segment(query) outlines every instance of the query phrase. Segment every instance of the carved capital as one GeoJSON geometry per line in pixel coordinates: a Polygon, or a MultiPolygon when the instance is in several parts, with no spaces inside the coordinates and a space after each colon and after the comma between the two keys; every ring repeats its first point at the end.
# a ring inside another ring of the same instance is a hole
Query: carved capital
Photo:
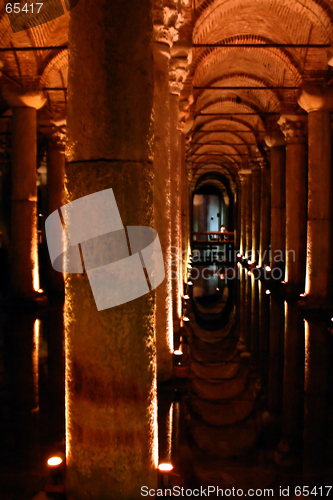
{"type": "Polygon", "coordinates": [[[306,116],[292,115],[282,115],[277,123],[280,125],[282,133],[284,134],[287,144],[305,143],[307,139],[307,120],[306,116]]]}
{"type": "Polygon", "coordinates": [[[285,137],[280,128],[276,128],[275,130],[269,130],[267,134],[264,138],[265,142],[269,149],[270,148],[280,146],[284,146],[285,144],[285,137]]]}
{"type": "Polygon", "coordinates": [[[66,126],[65,125],[63,126],[54,128],[54,129],[50,137],[49,143],[49,147],[52,149],[56,149],[62,152],[65,152],[66,131],[66,126]]]}
{"type": "Polygon", "coordinates": [[[188,62],[187,57],[179,57],[175,58],[171,58],[170,65],[170,78],[169,82],[170,90],[170,94],[174,94],[179,96],[183,88],[184,83],[188,74],[188,62]]]}
{"type": "Polygon", "coordinates": [[[153,38],[155,42],[164,43],[171,47],[174,41],[178,40],[178,29],[182,22],[182,13],[179,11],[178,2],[174,0],[155,0],[155,4],[153,10],[153,21],[154,33],[153,38]]]}

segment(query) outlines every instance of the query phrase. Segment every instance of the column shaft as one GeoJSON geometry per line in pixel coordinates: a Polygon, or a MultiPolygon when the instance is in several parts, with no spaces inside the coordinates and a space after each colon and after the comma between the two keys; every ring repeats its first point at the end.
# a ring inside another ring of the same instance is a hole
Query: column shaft
{"type": "Polygon", "coordinates": [[[33,298],[39,287],[38,264],[37,221],[36,150],[37,133],[36,126],[36,109],[32,107],[17,107],[13,109],[12,126],[12,159],[11,180],[12,184],[11,203],[11,249],[10,253],[11,271],[11,292],[13,296],[27,299],[33,298]]]}
{"type": "Polygon", "coordinates": [[[171,174],[171,220],[172,270],[172,300],[173,320],[174,330],[178,332],[181,313],[181,282],[182,278],[180,262],[181,262],[181,247],[180,243],[181,237],[181,229],[180,194],[180,150],[179,141],[180,137],[179,126],[179,95],[170,93],[170,152],[171,174]]]}
{"type": "Polygon", "coordinates": [[[165,262],[165,280],[156,290],[156,330],[157,364],[158,382],[170,379],[172,375],[173,328],[171,264],[172,259],[171,250],[171,190],[170,167],[170,123],[169,76],[170,48],[168,44],[154,42],[153,52],[154,58],[154,178],[154,207],[155,211],[154,226],[159,234],[165,262]]]}
{"type": "MultiPolygon", "coordinates": [[[[133,301],[102,311],[97,310],[87,275],[73,275],[66,276],[65,313],[66,397],[67,495],[76,500],[100,499],[136,499],[143,483],[156,488],[157,440],[156,420],[157,416],[155,336],[155,292],[149,293],[133,301]]],[[[134,0],[129,9],[126,1],[96,3],[92,0],[87,0],[73,8],[69,35],[68,128],[66,178],[67,202],[112,187],[124,226],[154,226],[154,176],[151,147],[153,96],[152,16],[150,0],[134,0]]]]}
{"type": "MultiPolygon", "coordinates": [[[[270,147],[271,197],[271,255],[270,265],[273,275],[273,279],[284,279],[285,253],[285,237],[286,215],[285,192],[286,192],[285,179],[285,147],[280,145],[270,147]]],[[[270,411],[274,413],[282,413],[283,378],[285,313],[284,301],[279,291],[273,288],[271,296],[270,309],[269,371],[268,384],[268,406],[270,411]]]]}

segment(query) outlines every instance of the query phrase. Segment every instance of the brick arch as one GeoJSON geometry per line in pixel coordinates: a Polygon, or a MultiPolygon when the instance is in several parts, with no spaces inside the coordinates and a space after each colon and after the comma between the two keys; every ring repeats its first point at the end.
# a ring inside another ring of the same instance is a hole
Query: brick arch
{"type": "MultiPolygon", "coordinates": [[[[267,89],[268,90],[238,90],[236,87],[233,91],[227,90],[195,90],[197,106],[201,107],[213,99],[230,95],[236,94],[243,99],[241,100],[252,102],[256,108],[266,111],[279,111],[281,107],[281,102],[285,96],[279,92],[267,89]]],[[[217,87],[226,86],[235,87],[239,86],[258,87],[273,85],[265,79],[250,75],[247,74],[237,73],[216,78],[208,83],[209,87],[219,86],[217,87]]]]}
{"type": "Polygon", "coordinates": [[[193,86],[206,86],[210,81],[234,74],[240,74],[244,73],[255,78],[258,78],[276,85],[282,85],[293,86],[300,85],[302,80],[301,72],[296,63],[285,51],[279,48],[255,48],[257,49],[242,47],[238,48],[219,47],[210,49],[208,53],[193,70],[194,71],[193,82],[193,86]]]}
{"type": "Polygon", "coordinates": [[[273,37],[275,41],[280,39],[280,43],[286,43],[295,42],[304,30],[305,25],[311,27],[312,37],[320,42],[333,42],[333,15],[331,6],[323,0],[295,0],[291,2],[287,0],[214,0],[202,12],[195,24],[193,35],[194,42],[199,44],[202,40],[212,43],[216,42],[220,39],[230,36],[230,32],[236,33],[239,27],[244,34],[249,33],[266,34],[269,38],[273,37]],[[229,23],[230,17],[234,22],[229,23]],[[257,19],[257,26],[254,24],[257,19]]]}
{"type": "Polygon", "coordinates": [[[44,70],[42,75],[40,81],[41,86],[46,87],[51,86],[53,77],[60,71],[67,71],[68,67],[68,55],[67,50],[62,50],[55,56],[51,60],[47,65],[44,70]]]}

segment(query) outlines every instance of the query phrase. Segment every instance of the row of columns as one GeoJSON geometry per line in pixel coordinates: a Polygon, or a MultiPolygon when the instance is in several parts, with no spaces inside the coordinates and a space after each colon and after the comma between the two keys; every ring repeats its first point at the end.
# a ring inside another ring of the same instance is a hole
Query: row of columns
{"type": "MultiPolygon", "coordinates": [[[[172,50],[175,25],[179,16],[179,2],[152,11],[150,2],[140,0],[129,10],[123,2],[105,3],[97,8],[93,2],[77,7],[73,13],[69,38],[68,137],[65,167],[63,154],[54,147],[48,152],[49,200],[49,211],[57,209],[63,204],[108,188],[113,188],[123,225],[151,226],[157,229],[163,250],[166,279],[156,290],[136,300],[105,311],[97,311],[89,281],[85,274],[67,274],[65,285],[66,426],[67,492],[70,498],[136,498],[142,485],[156,487],[156,468],[158,463],[156,383],[172,377],[173,332],[179,330],[183,281],[182,258],[183,233],[189,239],[187,220],[183,220],[189,197],[180,196],[181,192],[187,192],[185,170],[184,139],[179,129],[179,96],[187,66],[186,51],[178,47],[172,50]],[[63,196],[63,174],[65,169],[66,200],[63,196]]],[[[13,104],[12,213],[13,254],[12,289],[15,296],[34,298],[37,257],[36,110],[45,102],[25,101],[13,104]]]]}
{"type": "Polygon", "coordinates": [[[282,414],[282,438],[276,452],[276,461],[284,463],[293,463],[303,450],[303,472],[316,477],[323,472],[326,457],[327,405],[328,390],[329,324],[333,282],[331,250],[332,244],[332,218],[331,111],[333,107],[333,96],[330,91],[319,87],[305,87],[300,95],[299,104],[308,114],[307,121],[305,115],[283,115],[278,122],[281,129],[275,128],[265,141],[270,150],[270,168],[262,166],[260,178],[258,166],[240,174],[240,248],[243,256],[252,249],[252,261],[257,261],[262,268],[270,264],[272,278],[269,298],[263,293],[259,294],[254,280],[251,294],[249,290],[250,277],[246,282],[241,298],[244,321],[240,320],[241,328],[248,329],[248,309],[252,308],[251,338],[253,360],[256,366],[258,350],[265,358],[265,350],[269,351],[269,365],[261,372],[264,378],[266,371],[268,407],[272,414],[282,414]],[[267,309],[264,305],[270,297],[270,320],[265,313],[267,309]],[[252,242],[249,238],[252,213],[252,242]],[[266,340],[269,333],[269,346],[266,340]]]}

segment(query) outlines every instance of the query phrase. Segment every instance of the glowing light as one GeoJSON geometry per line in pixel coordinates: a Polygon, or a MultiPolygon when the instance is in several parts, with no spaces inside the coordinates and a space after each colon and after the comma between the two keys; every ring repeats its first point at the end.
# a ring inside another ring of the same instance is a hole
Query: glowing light
{"type": "Polygon", "coordinates": [[[264,292],[268,295],[272,293],[271,292],[270,290],[266,290],[266,292],[264,292]]]}
{"type": "Polygon", "coordinates": [[[333,318],[331,318],[332,323],[333,322],[333,318]]]}
{"type": "Polygon", "coordinates": [[[40,288],[38,289],[38,293],[42,294],[43,292],[44,294],[44,290],[40,288]]]}
{"type": "Polygon", "coordinates": [[[191,320],[187,317],[183,317],[183,319],[182,317],[183,321],[188,322],[191,320]]]}
{"type": "Polygon", "coordinates": [[[174,351],[174,355],[178,355],[176,356],[180,355],[183,355],[183,352],[179,349],[174,351]]]}
{"type": "Polygon", "coordinates": [[[185,300],[189,300],[190,299],[189,295],[184,295],[183,298],[185,300]]]}
{"type": "Polygon", "coordinates": [[[286,284],[286,281],[281,281],[282,284],[286,284]]]}
{"type": "Polygon", "coordinates": [[[241,256],[241,254],[239,253],[237,253],[237,257],[240,258],[241,256]]]}
{"type": "Polygon", "coordinates": [[[188,284],[188,285],[192,286],[190,285],[193,285],[193,282],[189,281],[188,284]]]}
{"type": "Polygon", "coordinates": [[[187,266],[188,269],[192,269],[192,267],[189,263],[187,266]]]}
{"type": "Polygon", "coordinates": [[[173,466],[171,464],[167,463],[161,463],[163,464],[159,464],[158,469],[163,472],[171,472],[169,471],[173,470],[173,466]]]}
{"type": "Polygon", "coordinates": [[[216,291],[220,291],[220,289],[218,288],[216,288],[216,291]]]}
{"type": "Polygon", "coordinates": [[[241,265],[238,261],[237,266],[239,269],[241,266],[241,265]]]}
{"type": "Polygon", "coordinates": [[[58,457],[51,457],[47,462],[49,466],[55,466],[59,465],[63,462],[62,458],[58,457]]]}
{"type": "Polygon", "coordinates": [[[306,295],[306,293],[302,293],[301,292],[300,297],[305,297],[306,295]]]}
{"type": "Polygon", "coordinates": [[[265,269],[265,270],[270,272],[271,271],[271,267],[270,266],[266,266],[265,269]]]}
{"type": "Polygon", "coordinates": [[[251,271],[248,271],[248,276],[251,276],[251,271]]]}

